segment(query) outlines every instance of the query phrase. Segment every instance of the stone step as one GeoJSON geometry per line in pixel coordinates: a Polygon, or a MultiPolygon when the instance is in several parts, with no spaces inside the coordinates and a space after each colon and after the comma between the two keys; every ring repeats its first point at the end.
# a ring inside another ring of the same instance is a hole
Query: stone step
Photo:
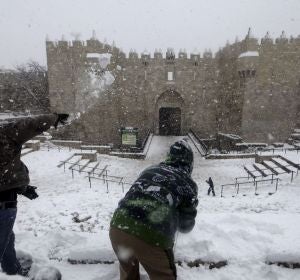
{"type": "Polygon", "coordinates": [[[281,156],[278,157],[283,160],[292,166],[298,169],[300,169],[300,164],[298,164],[290,160],[285,157],[281,156]]]}
{"type": "Polygon", "coordinates": [[[284,143],[278,142],[271,144],[276,148],[280,148],[284,147],[284,143]]]}
{"type": "Polygon", "coordinates": [[[290,171],[297,172],[297,168],[287,163],[287,162],[280,158],[273,158],[272,160],[276,162],[280,165],[286,169],[290,170],[288,171],[290,172],[286,171],[289,173],[292,172],[290,171]]]}
{"type": "Polygon", "coordinates": [[[81,145],[81,150],[90,151],[96,150],[98,153],[103,154],[109,154],[112,148],[110,147],[112,146],[106,145],[81,145]]]}
{"type": "Polygon", "coordinates": [[[270,169],[266,168],[263,164],[257,163],[254,164],[268,176],[272,175],[273,174],[274,174],[270,169]]]}
{"type": "Polygon", "coordinates": [[[52,136],[48,135],[50,136],[46,135],[37,135],[39,136],[35,136],[34,139],[34,140],[38,140],[43,143],[47,141],[51,140],[52,136]]]}
{"type": "Polygon", "coordinates": [[[21,157],[26,155],[35,151],[34,149],[30,148],[23,148],[21,151],[21,157]]]}
{"type": "Polygon", "coordinates": [[[278,166],[274,166],[274,163],[271,161],[263,161],[262,164],[263,165],[273,173],[273,174],[278,175],[279,175],[278,169],[277,171],[276,168],[278,166]]]}
{"type": "Polygon", "coordinates": [[[75,153],[75,155],[78,155],[82,157],[82,159],[88,159],[93,162],[97,161],[97,151],[95,150],[90,150],[92,151],[86,150],[88,151],[83,151],[75,153]]]}
{"type": "Polygon", "coordinates": [[[259,173],[255,170],[250,170],[250,167],[248,166],[244,166],[244,170],[246,171],[248,175],[255,179],[257,176],[256,172],[257,173],[259,173]]]}
{"type": "Polygon", "coordinates": [[[292,171],[289,169],[283,164],[275,158],[272,158],[271,161],[277,166],[281,169],[288,173],[289,173],[292,171]]]}
{"type": "Polygon", "coordinates": [[[35,151],[41,150],[40,149],[40,141],[38,140],[30,140],[28,141],[24,144],[25,149],[26,148],[29,148],[34,150],[35,151]]]}
{"type": "Polygon", "coordinates": [[[264,177],[268,176],[267,175],[264,171],[263,169],[258,166],[256,165],[258,164],[253,164],[253,167],[264,177]]]}
{"type": "Polygon", "coordinates": [[[62,146],[76,149],[80,149],[81,145],[82,145],[82,141],[66,140],[52,139],[54,140],[51,140],[52,143],[58,146],[62,146]]]}

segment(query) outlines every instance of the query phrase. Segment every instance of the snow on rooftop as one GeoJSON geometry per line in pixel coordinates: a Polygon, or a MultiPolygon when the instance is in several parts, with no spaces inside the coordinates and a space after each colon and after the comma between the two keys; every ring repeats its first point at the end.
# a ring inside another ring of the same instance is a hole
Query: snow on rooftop
{"type": "Polygon", "coordinates": [[[248,57],[259,57],[259,53],[256,51],[248,51],[246,52],[245,52],[241,54],[240,54],[239,58],[248,57]]]}
{"type": "Polygon", "coordinates": [[[100,55],[102,54],[98,53],[87,53],[87,58],[100,58],[100,55]]]}

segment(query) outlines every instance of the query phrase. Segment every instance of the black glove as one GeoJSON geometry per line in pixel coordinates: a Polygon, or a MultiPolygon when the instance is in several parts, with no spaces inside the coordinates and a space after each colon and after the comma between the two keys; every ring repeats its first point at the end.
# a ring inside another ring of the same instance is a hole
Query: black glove
{"type": "Polygon", "coordinates": [[[56,130],[59,123],[63,125],[65,125],[67,122],[67,120],[69,116],[69,114],[57,114],[57,121],[56,119],[54,126],[56,130]]]}
{"type": "Polygon", "coordinates": [[[22,191],[21,193],[20,191],[20,194],[26,197],[31,200],[38,198],[38,195],[35,190],[38,188],[33,186],[28,185],[28,186],[23,188],[22,191]]]}

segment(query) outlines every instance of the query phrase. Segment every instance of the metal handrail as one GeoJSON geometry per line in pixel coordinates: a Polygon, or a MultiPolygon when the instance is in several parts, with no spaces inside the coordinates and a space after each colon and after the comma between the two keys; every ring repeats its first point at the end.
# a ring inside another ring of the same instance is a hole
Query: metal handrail
{"type": "Polygon", "coordinates": [[[190,130],[191,134],[193,135],[202,147],[204,151],[205,155],[207,155],[208,151],[208,147],[206,145],[198,136],[191,128],[190,130]]]}
{"type": "MultiPolygon", "coordinates": [[[[239,186],[242,185],[249,184],[253,184],[253,181],[249,181],[247,182],[240,182],[236,183],[226,184],[221,185],[221,197],[223,197],[223,195],[224,187],[229,186],[235,186],[236,190],[237,188],[236,195],[239,193],[239,186]]],[[[258,183],[262,182],[266,182],[269,181],[273,184],[274,181],[276,181],[276,188],[275,192],[277,191],[278,187],[278,182],[283,180],[279,179],[281,178],[275,178],[270,179],[256,180],[254,182],[255,190],[255,194],[257,194],[257,189],[258,183]]]]}
{"type": "MultiPolygon", "coordinates": [[[[109,186],[108,182],[117,183],[117,184],[122,186],[122,192],[124,193],[125,189],[124,191],[124,185],[132,185],[132,183],[128,183],[123,181],[124,179],[124,177],[119,177],[120,179],[119,181],[113,180],[108,179],[103,176],[103,178],[102,179],[100,178],[95,177],[91,176],[87,176],[88,180],[89,178],[90,189],[92,186],[92,181],[91,181],[92,179],[99,180],[103,180],[106,184],[107,190],[107,194],[109,191],[109,186]]],[[[109,176],[112,177],[117,177],[115,176],[109,176]]]]}
{"type": "MultiPolygon", "coordinates": [[[[59,166],[61,166],[66,164],[70,164],[74,166],[82,167],[85,166],[77,163],[80,161],[80,160],[74,164],[73,162],[65,161],[59,161],[63,164],[59,166]]],[[[86,168],[89,168],[94,170],[98,170],[102,171],[104,169],[102,168],[86,166],[86,168]]]]}

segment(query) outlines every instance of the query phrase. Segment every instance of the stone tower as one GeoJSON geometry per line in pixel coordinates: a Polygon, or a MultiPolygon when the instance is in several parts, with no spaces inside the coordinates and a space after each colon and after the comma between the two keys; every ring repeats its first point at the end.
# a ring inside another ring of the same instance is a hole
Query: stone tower
{"type": "Polygon", "coordinates": [[[241,128],[242,136],[249,141],[259,141],[271,143],[275,141],[285,141],[287,136],[294,127],[297,121],[297,113],[300,100],[299,93],[299,83],[300,73],[299,69],[300,63],[299,59],[300,55],[300,50],[299,39],[295,40],[294,39],[288,40],[283,30],[280,37],[276,39],[274,44],[268,32],[259,45],[257,40],[249,32],[242,45],[243,52],[238,56],[238,71],[240,79],[240,84],[239,89],[243,97],[242,120],[241,128]]]}
{"type": "Polygon", "coordinates": [[[239,85],[240,94],[243,98],[242,118],[241,123],[241,133],[248,141],[252,141],[256,136],[253,135],[253,127],[257,125],[257,121],[261,120],[262,117],[260,113],[260,109],[256,108],[260,104],[254,105],[259,102],[256,97],[256,82],[257,70],[259,61],[259,57],[258,40],[253,37],[250,29],[243,43],[242,48],[242,53],[237,57],[238,63],[239,85]]]}

